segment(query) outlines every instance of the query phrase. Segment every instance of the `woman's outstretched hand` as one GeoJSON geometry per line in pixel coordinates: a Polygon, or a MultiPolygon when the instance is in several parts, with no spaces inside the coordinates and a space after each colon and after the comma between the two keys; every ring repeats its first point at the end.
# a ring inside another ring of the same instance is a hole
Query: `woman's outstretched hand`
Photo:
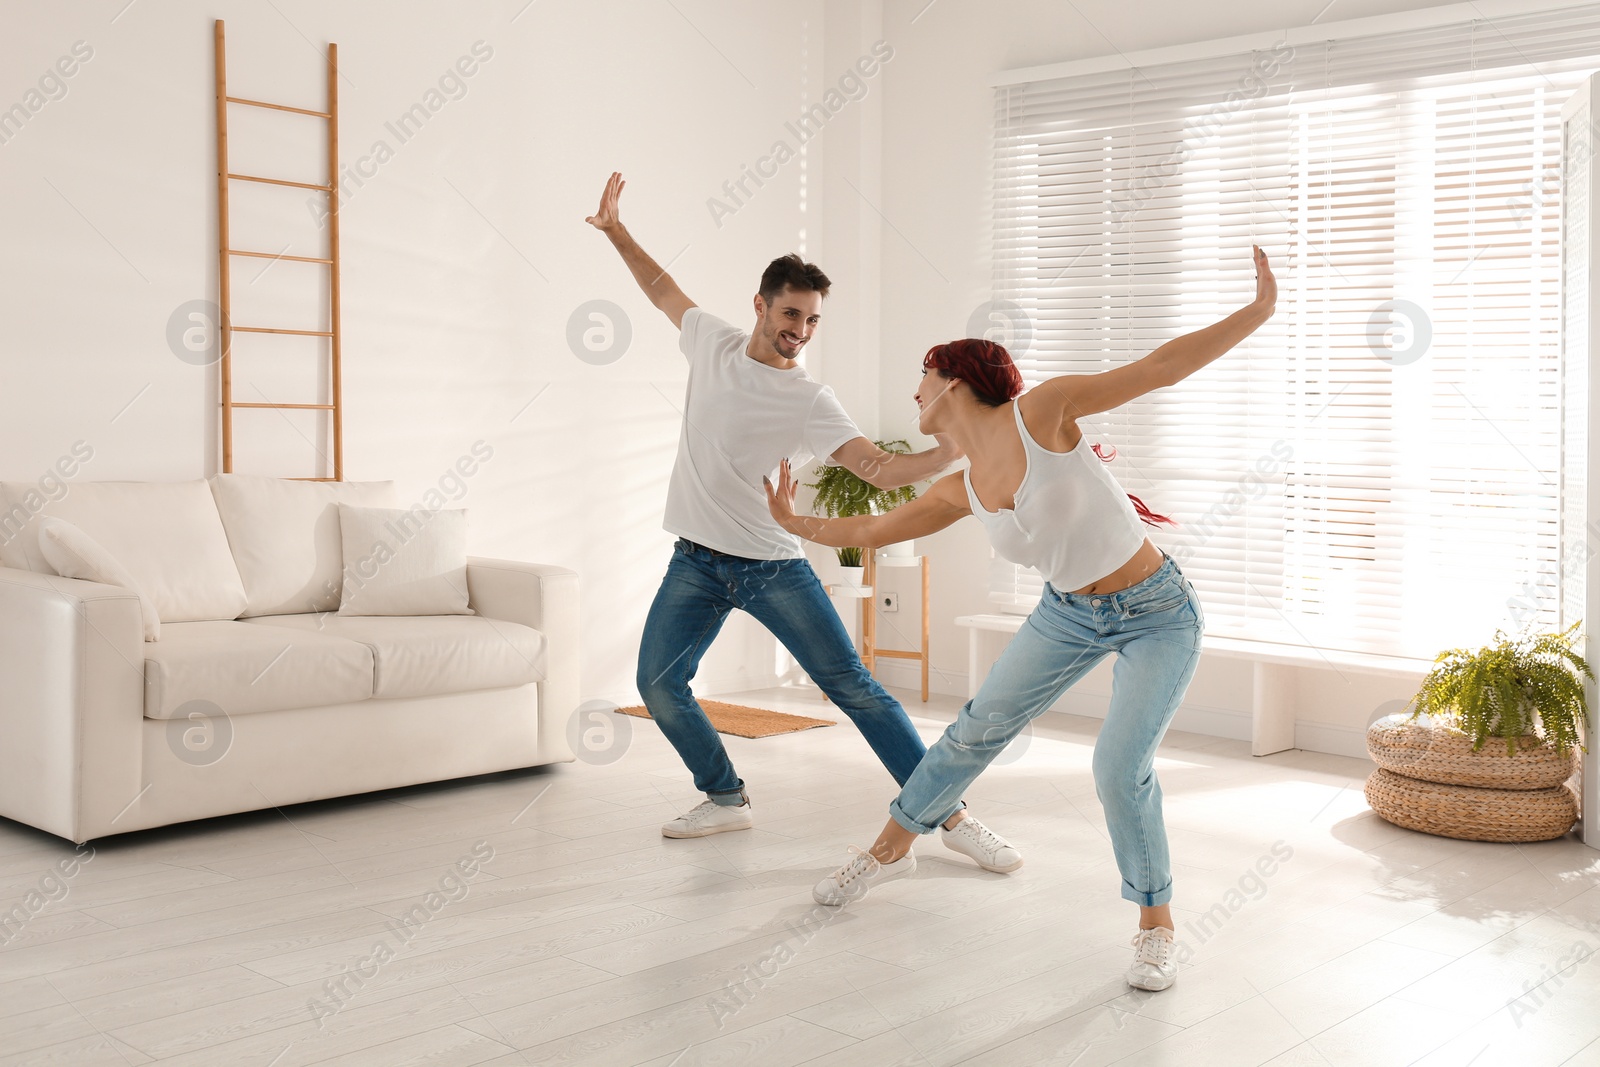
{"type": "Polygon", "coordinates": [[[1254,263],[1256,270],[1257,292],[1253,306],[1259,308],[1267,318],[1273,313],[1277,296],[1277,284],[1265,253],[1259,246],[1253,246],[1254,263]]]}
{"type": "Polygon", "coordinates": [[[784,528],[793,532],[796,515],[794,511],[794,502],[798,484],[793,477],[788,460],[784,459],[779,466],[779,484],[775,487],[767,477],[763,478],[770,512],[775,521],[784,528]]]}

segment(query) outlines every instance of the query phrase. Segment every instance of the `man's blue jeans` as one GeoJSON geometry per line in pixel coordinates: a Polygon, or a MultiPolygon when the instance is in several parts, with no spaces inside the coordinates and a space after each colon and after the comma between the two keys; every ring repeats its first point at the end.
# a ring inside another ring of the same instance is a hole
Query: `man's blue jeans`
{"type": "Polygon", "coordinates": [[[1096,743],[1092,765],[1126,899],[1148,907],[1171,901],[1170,859],[1154,762],[1157,747],[1186,691],[1200,656],[1203,618],[1193,587],[1170,558],[1155,573],[1121,592],[1083,595],[1059,592],[1047,583],[1040,602],[994,665],[978,691],[931,749],[889,809],[893,819],[907,831],[929,834],[960,807],[958,798],[1018,733],[1107,655],[1116,655],[1109,710],[1096,743]]]}
{"type": "Polygon", "coordinates": [[[638,662],[637,686],[649,711],[694,776],[695,785],[718,804],[737,805],[743,801],[743,786],[719,737],[688,687],[704,654],[732,609],[746,610],[778,639],[822,691],[854,722],[898,785],[906,783],[927,749],[900,704],[867,672],[826,592],[807,560],[755,560],[721,554],[680,538],[646,621],[638,662]]]}

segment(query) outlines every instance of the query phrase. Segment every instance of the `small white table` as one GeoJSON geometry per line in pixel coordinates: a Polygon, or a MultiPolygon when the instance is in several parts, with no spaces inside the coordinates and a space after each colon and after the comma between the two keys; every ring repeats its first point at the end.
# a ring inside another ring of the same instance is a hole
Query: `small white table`
{"type": "MultiPolygon", "coordinates": [[[[1208,635],[1202,638],[1203,654],[1252,660],[1253,664],[1251,752],[1258,757],[1294,748],[1295,714],[1295,668],[1344,668],[1356,673],[1401,676],[1419,681],[1434,666],[1431,660],[1312,649],[1296,646],[1208,635]]],[[[980,614],[955,618],[956,626],[969,629],[968,696],[973,697],[1004,646],[1021,627],[1026,616],[1007,614],[980,614]]]]}

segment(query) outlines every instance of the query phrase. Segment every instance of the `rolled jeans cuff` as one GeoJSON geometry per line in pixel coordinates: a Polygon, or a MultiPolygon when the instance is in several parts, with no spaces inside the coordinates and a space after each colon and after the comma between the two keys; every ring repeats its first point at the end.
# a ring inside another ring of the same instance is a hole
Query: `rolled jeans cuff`
{"type": "Polygon", "coordinates": [[[1124,882],[1121,889],[1121,895],[1124,899],[1145,907],[1155,907],[1168,904],[1172,897],[1172,886],[1170,882],[1159,890],[1152,892],[1143,892],[1124,882]]]}
{"type": "Polygon", "coordinates": [[[748,802],[748,798],[742,785],[734,791],[720,792],[707,792],[707,797],[719,806],[738,806],[748,802]]]}
{"type": "Polygon", "coordinates": [[[937,830],[954,814],[965,807],[964,802],[958,802],[930,825],[923,825],[910,816],[901,806],[898,798],[890,803],[890,817],[904,829],[910,832],[922,835],[931,834],[937,830]]]}

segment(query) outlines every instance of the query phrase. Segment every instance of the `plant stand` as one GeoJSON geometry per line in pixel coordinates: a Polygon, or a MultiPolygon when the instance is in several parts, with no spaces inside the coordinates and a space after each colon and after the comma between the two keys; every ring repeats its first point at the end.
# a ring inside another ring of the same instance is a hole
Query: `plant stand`
{"type": "Polygon", "coordinates": [[[869,672],[873,670],[879,657],[918,660],[921,666],[921,700],[926,703],[929,698],[930,644],[930,564],[927,556],[897,557],[879,557],[873,552],[866,552],[863,559],[864,585],[857,587],[839,582],[826,587],[830,595],[861,599],[861,660],[869,672]],[[877,573],[879,566],[904,567],[919,567],[921,572],[921,588],[920,651],[881,647],[878,643],[877,573]]]}

